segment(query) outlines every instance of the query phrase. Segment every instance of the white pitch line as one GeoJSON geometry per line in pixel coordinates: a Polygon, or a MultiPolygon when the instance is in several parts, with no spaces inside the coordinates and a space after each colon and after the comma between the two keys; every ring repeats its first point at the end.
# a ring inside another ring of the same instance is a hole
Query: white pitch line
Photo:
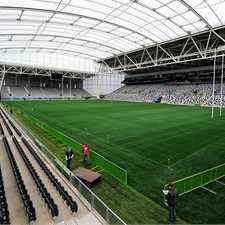
{"type": "Polygon", "coordinates": [[[225,183],[224,183],[220,181],[216,180],[216,182],[224,186],[225,186],[225,183]]]}
{"type": "Polygon", "coordinates": [[[210,189],[203,186],[201,188],[208,191],[213,194],[215,195],[218,194],[214,191],[210,189]]]}

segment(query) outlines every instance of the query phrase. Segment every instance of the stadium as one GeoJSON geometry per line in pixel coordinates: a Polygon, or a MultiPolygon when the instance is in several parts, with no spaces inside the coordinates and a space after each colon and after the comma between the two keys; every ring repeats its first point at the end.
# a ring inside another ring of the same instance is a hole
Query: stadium
{"type": "Polygon", "coordinates": [[[63,224],[67,225],[144,224],[225,224],[225,93],[224,73],[225,37],[225,0],[51,0],[0,0],[0,152],[0,224],[63,224]]]}

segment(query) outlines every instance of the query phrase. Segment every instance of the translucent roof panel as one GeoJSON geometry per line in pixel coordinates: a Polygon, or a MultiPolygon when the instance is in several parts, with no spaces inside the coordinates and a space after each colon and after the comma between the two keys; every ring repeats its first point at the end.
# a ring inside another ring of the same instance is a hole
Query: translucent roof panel
{"type": "Polygon", "coordinates": [[[26,51],[21,50],[17,49],[11,49],[7,50],[0,50],[0,61],[6,63],[14,65],[22,65],[27,66],[38,67],[48,69],[54,69],[64,71],[74,71],[91,73],[95,73],[99,71],[99,64],[89,58],[87,59],[79,57],[67,55],[57,55],[45,50],[46,51],[40,50],[38,53],[36,50],[30,49],[26,51]]]}
{"type": "Polygon", "coordinates": [[[3,53],[5,50],[12,51],[26,51],[30,50],[34,51],[49,52],[53,54],[68,54],[76,56],[85,57],[97,60],[109,57],[126,52],[135,50],[147,46],[167,41],[205,30],[220,26],[225,25],[225,0],[15,0],[0,0],[0,49],[3,53]]]}

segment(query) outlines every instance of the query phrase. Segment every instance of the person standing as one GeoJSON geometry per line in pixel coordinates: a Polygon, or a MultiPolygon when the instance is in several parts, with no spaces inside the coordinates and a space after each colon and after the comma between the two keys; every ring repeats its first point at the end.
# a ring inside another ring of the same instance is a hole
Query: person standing
{"type": "Polygon", "coordinates": [[[68,148],[65,154],[65,158],[67,163],[67,167],[70,171],[72,168],[72,161],[74,156],[73,152],[71,148],[68,148]]]}
{"type": "Polygon", "coordinates": [[[89,156],[90,153],[88,144],[83,144],[82,146],[83,160],[83,164],[86,165],[87,165],[89,156]]]}
{"type": "Polygon", "coordinates": [[[167,201],[169,210],[169,223],[174,223],[176,218],[176,205],[177,195],[175,187],[173,184],[170,184],[168,188],[169,190],[168,194],[166,196],[167,201]]]}

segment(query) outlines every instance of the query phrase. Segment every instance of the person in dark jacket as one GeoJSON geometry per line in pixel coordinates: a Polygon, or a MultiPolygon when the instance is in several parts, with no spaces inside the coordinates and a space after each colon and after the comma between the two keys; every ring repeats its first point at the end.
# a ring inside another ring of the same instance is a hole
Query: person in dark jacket
{"type": "Polygon", "coordinates": [[[67,167],[70,171],[72,168],[72,162],[74,155],[71,149],[72,148],[68,148],[65,154],[65,158],[67,163],[67,167]]]}
{"type": "Polygon", "coordinates": [[[170,184],[168,188],[169,190],[168,195],[167,193],[166,198],[169,210],[169,223],[174,223],[176,218],[176,209],[175,211],[176,207],[177,195],[175,187],[173,184],[170,184]]]}

